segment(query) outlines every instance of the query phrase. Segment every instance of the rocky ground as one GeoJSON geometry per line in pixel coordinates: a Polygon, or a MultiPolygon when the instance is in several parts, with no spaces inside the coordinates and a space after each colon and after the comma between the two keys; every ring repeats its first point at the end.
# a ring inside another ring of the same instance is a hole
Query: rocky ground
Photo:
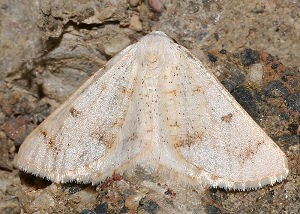
{"type": "Polygon", "coordinates": [[[83,214],[100,213],[285,213],[300,213],[299,189],[300,95],[300,2],[296,0],[246,1],[205,0],[201,1],[141,0],[100,1],[74,0],[33,0],[29,1],[11,0],[1,0],[0,5],[0,176],[0,213],[79,213],[83,214]],[[209,188],[195,188],[176,183],[175,179],[147,173],[144,169],[137,168],[133,174],[115,175],[98,186],[71,184],[58,185],[18,171],[13,164],[13,159],[25,137],[39,124],[85,80],[107,62],[113,55],[153,30],[160,30],[165,32],[176,41],[187,48],[209,68],[262,128],[268,133],[287,155],[289,163],[290,173],[285,181],[274,186],[269,186],[254,191],[238,192],[209,188]]]}

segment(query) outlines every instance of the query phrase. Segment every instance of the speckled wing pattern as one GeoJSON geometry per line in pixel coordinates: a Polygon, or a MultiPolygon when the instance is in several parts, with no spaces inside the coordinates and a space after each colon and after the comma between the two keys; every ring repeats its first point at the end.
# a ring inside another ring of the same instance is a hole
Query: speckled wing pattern
{"type": "Polygon", "coordinates": [[[63,104],[56,110],[25,139],[16,158],[16,164],[20,169],[49,179],[58,183],[73,180],[86,183],[97,183],[116,172],[120,172],[137,164],[155,169],[160,167],[179,174],[189,180],[229,189],[244,189],[256,188],[283,180],[288,174],[287,158],[280,149],[252,119],[214,76],[202,66],[201,62],[193,57],[187,49],[175,43],[162,32],[155,31],[141,39],[138,43],[131,45],[115,57],[101,70],[97,72],[86,82],[63,104]]]}

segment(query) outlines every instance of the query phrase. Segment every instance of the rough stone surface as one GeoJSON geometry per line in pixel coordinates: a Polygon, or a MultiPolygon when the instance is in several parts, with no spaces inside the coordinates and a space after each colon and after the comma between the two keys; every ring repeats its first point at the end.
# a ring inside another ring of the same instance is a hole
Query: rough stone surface
{"type": "Polygon", "coordinates": [[[190,0],[186,1],[156,0],[151,1],[123,0],[119,1],[46,0],[23,1],[11,0],[3,0],[0,4],[0,178],[0,213],[162,213],[299,213],[300,168],[299,164],[300,120],[300,57],[299,53],[300,35],[300,2],[287,0],[257,1],[200,1],[190,0]],[[24,138],[39,124],[83,82],[92,74],[100,68],[114,55],[152,30],[160,30],[165,32],[180,44],[185,46],[211,70],[249,113],[287,154],[289,163],[290,173],[285,182],[253,191],[241,192],[232,192],[199,186],[190,187],[176,182],[177,178],[162,177],[138,168],[119,177],[110,178],[97,186],[74,184],[55,184],[18,171],[13,165],[13,159],[24,138]]]}
{"type": "Polygon", "coordinates": [[[107,203],[103,203],[99,205],[94,208],[95,213],[99,214],[103,214],[108,213],[108,204],[107,203]]]}
{"type": "Polygon", "coordinates": [[[110,55],[108,56],[113,56],[115,55],[130,44],[130,41],[128,37],[124,36],[118,36],[113,38],[105,44],[104,43],[104,48],[105,54],[110,55]]]}
{"type": "Polygon", "coordinates": [[[234,89],[231,94],[234,96],[234,97],[249,114],[255,119],[257,119],[258,115],[258,111],[256,106],[256,102],[251,92],[248,88],[242,86],[234,89]]]}
{"type": "Polygon", "coordinates": [[[294,111],[300,112],[300,91],[296,92],[298,93],[293,94],[288,97],[287,96],[286,103],[287,107],[294,111]]]}
{"type": "Polygon", "coordinates": [[[206,206],[206,213],[209,214],[221,214],[220,208],[219,210],[217,207],[211,205],[207,205],[209,206],[206,206]]]}
{"type": "Polygon", "coordinates": [[[289,90],[285,87],[283,83],[278,80],[276,80],[269,82],[262,90],[262,92],[265,96],[273,98],[279,97],[286,98],[289,96],[289,90]]]}
{"type": "Polygon", "coordinates": [[[245,49],[241,54],[241,59],[244,66],[249,66],[256,63],[260,61],[260,56],[258,52],[254,50],[249,49],[245,49]]]}

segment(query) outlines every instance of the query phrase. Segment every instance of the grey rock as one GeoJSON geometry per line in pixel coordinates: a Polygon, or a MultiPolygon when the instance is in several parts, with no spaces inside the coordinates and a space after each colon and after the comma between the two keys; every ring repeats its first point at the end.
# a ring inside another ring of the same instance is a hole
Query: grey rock
{"type": "Polygon", "coordinates": [[[262,89],[262,93],[267,97],[272,98],[279,98],[277,97],[287,98],[289,95],[290,94],[288,89],[287,88],[281,81],[278,80],[274,80],[270,82],[262,89]]]}
{"type": "Polygon", "coordinates": [[[120,211],[120,213],[127,213],[129,210],[125,205],[120,211]]]}
{"type": "Polygon", "coordinates": [[[209,214],[221,214],[220,208],[219,210],[217,207],[211,205],[207,205],[206,208],[206,213],[209,214]]]}
{"type": "Polygon", "coordinates": [[[277,69],[280,64],[279,62],[274,62],[276,63],[272,63],[271,68],[275,70],[276,69],[277,69]]]}
{"type": "Polygon", "coordinates": [[[201,42],[203,39],[208,33],[209,32],[202,32],[198,34],[197,37],[196,37],[198,42],[201,42]]]}
{"type": "Polygon", "coordinates": [[[281,120],[289,121],[290,119],[290,113],[286,111],[283,111],[278,114],[278,115],[281,120]]]}
{"type": "Polygon", "coordinates": [[[210,53],[208,53],[208,57],[211,62],[213,63],[217,61],[218,60],[216,56],[210,53]]]}
{"type": "Polygon", "coordinates": [[[127,36],[123,35],[119,35],[113,38],[105,44],[104,43],[104,48],[105,54],[110,55],[108,56],[113,56],[115,55],[130,44],[130,40],[127,36]]]}
{"type": "Polygon", "coordinates": [[[256,103],[254,98],[251,93],[249,89],[243,86],[239,87],[238,87],[231,92],[231,93],[234,97],[245,110],[255,119],[257,119],[258,115],[256,103]]]}
{"type": "Polygon", "coordinates": [[[57,77],[49,72],[45,72],[44,74],[43,72],[43,93],[47,96],[56,100],[62,101],[66,100],[66,99],[76,88],[70,85],[64,83],[63,80],[57,77]]]}
{"type": "Polygon", "coordinates": [[[290,80],[289,84],[292,88],[296,89],[299,85],[299,83],[297,79],[294,79],[290,80]]]}
{"type": "Polygon", "coordinates": [[[108,205],[105,201],[105,203],[100,204],[96,207],[94,209],[95,213],[98,214],[107,214],[108,212],[108,205]]]}
{"type": "Polygon", "coordinates": [[[85,209],[85,210],[82,211],[78,214],[95,214],[93,211],[85,209]]]}
{"type": "Polygon", "coordinates": [[[250,49],[245,49],[241,54],[241,59],[244,66],[248,66],[252,64],[258,63],[260,60],[260,55],[257,51],[250,49]]]}
{"type": "Polygon", "coordinates": [[[221,81],[221,82],[228,91],[231,92],[237,87],[243,83],[245,79],[245,75],[244,74],[241,70],[237,69],[236,69],[230,73],[231,75],[225,79],[221,81]]]}
{"type": "Polygon", "coordinates": [[[143,199],[140,203],[139,210],[144,210],[151,214],[155,214],[158,213],[159,209],[159,205],[155,202],[151,200],[149,200],[143,201],[143,199]]]}

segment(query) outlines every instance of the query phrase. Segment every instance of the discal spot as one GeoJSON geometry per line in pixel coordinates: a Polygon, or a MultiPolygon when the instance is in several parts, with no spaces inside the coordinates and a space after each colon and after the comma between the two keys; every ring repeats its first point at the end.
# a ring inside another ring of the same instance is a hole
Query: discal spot
{"type": "Polygon", "coordinates": [[[55,141],[53,141],[55,140],[51,137],[48,142],[49,145],[53,145],[55,141]]]}
{"type": "Polygon", "coordinates": [[[245,153],[245,159],[252,159],[254,155],[254,151],[249,147],[247,147],[245,153]]]}
{"type": "Polygon", "coordinates": [[[188,146],[189,147],[193,144],[197,143],[200,144],[202,140],[202,134],[199,132],[195,131],[195,132],[191,134],[189,133],[185,135],[179,136],[173,136],[173,141],[175,141],[174,148],[175,146],[175,148],[188,146]]]}
{"type": "Polygon", "coordinates": [[[43,130],[40,130],[40,132],[43,136],[45,139],[47,135],[47,131],[43,130]]]}
{"type": "Polygon", "coordinates": [[[198,86],[192,90],[194,91],[192,92],[195,92],[200,93],[202,89],[200,88],[202,87],[198,86]]]}
{"type": "Polygon", "coordinates": [[[255,151],[248,145],[245,149],[245,150],[239,153],[237,157],[240,159],[238,159],[241,165],[245,165],[244,164],[246,160],[251,160],[253,159],[256,152],[257,151],[255,151]]]}
{"type": "Polygon", "coordinates": [[[72,107],[69,109],[69,111],[73,117],[79,117],[77,116],[81,114],[81,112],[72,107]]]}
{"type": "Polygon", "coordinates": [[[168,125],[171,127],[179,127],[179,125],[177,121],[174,122],[176,123],[170,124],[168,125]]]}
{"type": "Polygon", "coordinates": [[[229,123],[233,120],[232,119],[233,114],[231,113],[227,115],[222,117],[221,118],[222,121],[229,123]]]}
{"type": "Polygon", "coordinates": [[[126,87],[122,87],[122,93],[125,94],[126,92],[126,87]]]}
{"type": "Polygon", "coordinates": [[[171,91],[167,91],[164,93],[169,94],[173,94],[175,97],[177,95],[177,91],[175,89],[171,91]]]}
{"type": "Polygon", "coordinates": [[[117,137],[113,134],[108,132],[104,132],[99,130],[97,130],[93,131],[90,135],[90,136],[95,139],[100,143],[98,144],[102,144],[105,145],[108,149],[112,147],[112,145],[114,142],[116,138],[117,137]]]}

